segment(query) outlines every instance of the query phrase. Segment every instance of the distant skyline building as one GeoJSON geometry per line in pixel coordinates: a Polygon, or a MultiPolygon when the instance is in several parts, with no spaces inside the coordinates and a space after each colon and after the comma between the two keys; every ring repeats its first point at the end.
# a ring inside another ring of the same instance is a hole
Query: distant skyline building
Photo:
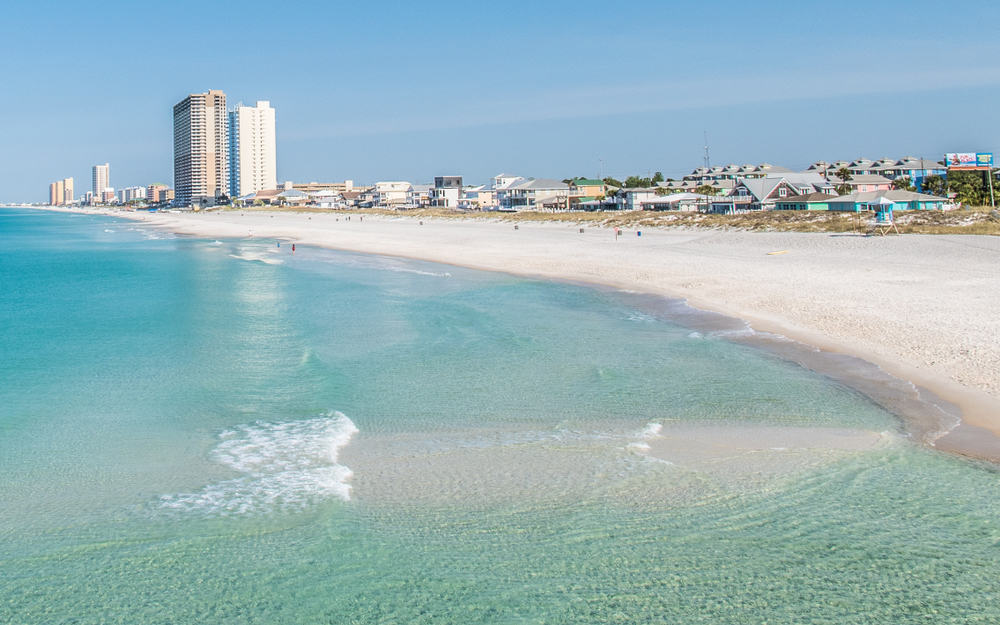
{"type": "Polygon", "coordinates": [[[101,165],[94,165],[92,169],[92,192],[94,196],[101,197],[106,189],[110,186],[109,172],[110,168],[108,163],[101,165]]]}
{"type": "Polygon", "coordinates": [[[60,180],[49,184],[49,206],[57,206],[63,204],[64,190],[64,182],[60,180]]]}
{"type": "Polygon", "coordinates": [[[253,107],[240,104],[232,111],[228,113],[229,129],[229,194],[232,199],[262,190],[277,189],[275,134],[275,112],[268,101],[257,101],[253,107]]]}
{"type": "Polygon", "coordinates": [[[70,177],[49,184],[49,205],[55,206],[68,205],[73,203],[74,199],[74,179],[70,177]]]}
{"type": "Polygon", "coordinates": [[[163,184],[155,183],[150,185],[146,188],[145,197],[146,201],[151,204],[156,204],[174,200],[174,191],[163,184]]]}
{"type": "Polygon", "coordinates": [[[174,182],[177,204],[184,206],[194,203],[210,202],[227,193],[229,184],[228,161],[228,125],[225,94],[220,90],[209,90],[208,92],[189,95],[173,107],[174,163],[174,182]]]}
{"type": "Polygon", "coordinates": [[[119,192],[119,201],[123,204],[139,200],[144,200],[146,197],[146,187],[138,186],[134,186],[121,189],[119,192]]]}

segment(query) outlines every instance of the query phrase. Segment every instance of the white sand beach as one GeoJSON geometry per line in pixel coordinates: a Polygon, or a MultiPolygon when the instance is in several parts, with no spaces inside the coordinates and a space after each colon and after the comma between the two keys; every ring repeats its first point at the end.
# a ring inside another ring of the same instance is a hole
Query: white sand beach
{"type": "Polygon", "coordinates": [[[1000,460],[1000,237],[962,235],[916,235],[872,237],[851,234],[750,232],[686,229],[627,231],[616,237],[614,230],[561,223],[505,222],[476,219],[428,219],[323,213],[228,211],[200,213],[119,213],[174,232],[207,237],[275,237],[328,248],[399,256],[549,279],[587,282],[684,299],[694,306],[747,320],[754,329],[777,333],[825,350],[858,356],[961,407],[965,428],[937,441],[940,448],[1000,460]]]}

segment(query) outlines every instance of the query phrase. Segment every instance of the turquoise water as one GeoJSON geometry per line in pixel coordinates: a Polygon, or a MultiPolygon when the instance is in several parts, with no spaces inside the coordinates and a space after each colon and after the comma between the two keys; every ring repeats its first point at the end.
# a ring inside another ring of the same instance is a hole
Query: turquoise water
{"type": "Polygon", "coordinates": [[[836,623],[997,622],[1000,618],[1000,481],[994,468],[927,451],[906,441],[895,418],[855,392],[777,358],[650,314],[624,294],[416,262],[278,245],[276,241],[184,239],[110,218],[0,210],[0,623],[836,623]]]}

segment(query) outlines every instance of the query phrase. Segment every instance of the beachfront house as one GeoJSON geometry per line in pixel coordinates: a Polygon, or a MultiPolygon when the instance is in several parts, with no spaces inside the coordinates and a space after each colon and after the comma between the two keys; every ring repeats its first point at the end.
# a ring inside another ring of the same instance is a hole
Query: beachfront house
{"type": "Polygon", "coordinates": [[[307,193],[294,189],[290,189],[279,192],[275,198],[278,205],[289,206],[299,206],[304,205],[312,199],[307,193]]]}
{"type": "Polygon", "coordinates": [[[713,200],[710,211],[714,213],[731,214],[752,211],[773,209],[777,202],[791,196],[800,195],[799,189],[780,176],[767,176],[760,178],[754,178],[740,179],[732,191],[726,196],[713,200]]]}
{"type": "Polygon", "coordinates": [[[494,206],[500,210],[513,210],[509,208],[504,208],[510,206],[510,193],[514,186],[526,180],[524,177],[511,174],[502,174],[493,177],[493,188],[495,196],[495,202],[494,206]]]}
{"type": "Polygon", "coordinates": [[[835,186],[819,173],[814,171],[807,171],[803,172],[794,172],[765,177],[783,180],[796,190],[798,194],[803,195],[814,193],[822,193],[830,195],[836,195],[836,190],[835,186]]]}
{"type": "Polygon", "coordinates": [[[407,194],[407,201],[405,206],[408,208],[418,208],[430,206],[430,200],[433,186],[429,184],[412,184],[407,194]]]}
{"type": "Polygon", "coordinates": [[[463,188],[462,197],[459,202],[459,207],[465,209],[485,210],[496,205],[496,195],[495,190],[485,185],[476,185],[463,188]]]}
{"type": "Polygon", "coordinates": [[[857,212],[868,209],[868,207],[884,198],[892,201],[892,208],[897,211],[908,210],[943,210],[949,199],[915,192],[900,190],[889,190],[885,191],[855,192],[828,200],[828,210],[857,212]]]}
{"type": "Polygon", "coordinates": [[[762,178],[768,176],[775,176],[787,173],[793,173],[790,169],[765,163],[757,165],[747,164],[742,165],[732,164],[723,166],[705,167],[700,167],[683,177],[683,181],[701,183],[710,183],[714,181],[735,181],[742,179],[762,178]]]}
{"type": "Polygon", "coordinates": [[[907,156],[892,164],[884,166],[879,172],[886,177],[894,180],[905,177],[916,187],[918,191],[922,189],[924,181],[928,176],[947,176],[947,170],[943,164],[929,159],[907,156]]]}
{"type": "Polygon", "coordinates": [[[461,176],[437,176],[434,180],[434,184],[431,190],[430,203],[431,206],[444,208],[457,208],[462,195],[462,187],[463,185],[461,176]]]}
{"type": "Polygon", "coordinates": [[[371,200],[374,206],[379,207],[395,208],[403,206],[407,204],[408,195],[412,187],[411,183],[403,181],[383,181],[375,183],[371,200]]]}
{"type": "Polygon", "coordinates": [[[709,206],[716,196],[685,192],[662,195],[657,195],[639,203],[641,210],[694,212],[709,206]]]}
{"type": "Polygon", "coordinates": [[[840,177],[833,173],[830,173],[827,178],[830,183],[838,187],[844,185],[850,188],[852,192],[866,192],[887,191],[892,189],[892,180],[878,174],[857,174],[845,182],[840,177]]]}
{"type": "Polygon", "coordinates": [[[603,198],[606,193],[606,186],[602,180],[579,178],[574,178],[569,183],[569,199],[571,208],[577,208],[580,203],[597,200],[603,198]]]}
{"type": "Polygon", "coordinates": [[[318,208],[333,209],[345,208],[346,206],[342,197],[341,193],[333,189],[320,189],[306,194],[310,197],[310,203],[318,208]]]}
{"type": "Polygon", "coordinates": [[[829,202],[838,196],[823,192],[813,192],[813,193],[791,196],[778,200],[775,204],[775,210],[829,210],[829,202]]]}
{"type": "Polygon", "coordinates": [[[642,210],[642,206],[643,202],[647,202],[657,197],[657,193],[663,193],[663,191],[658,191],[658,187],[650,187],[648,188],[641,187],[637,188],[626,188],[620,189],[615,193],[616,210],[626,210],[630,211],[637,210],[642,210]]]}
{"type": "Polygon", "coordinates": [[[569,185],[561,181],[549,179],[528,179],[514,184],[509,188],[498,191],[498,196],[501,210],[515,211],[530,210],[568,210],[569,185]]]}
{"type": "Polygon", "coordinates": [[[727,179],[720,180],[699,181],[691,180],[680,180],[682,181],[669,180],[662,182],[656,184],[671,193],[680,192],[695,192],[699,187],[708,186],[712,188],[715,195],[728,195],[735,188],[736,181],[727,179]]]}

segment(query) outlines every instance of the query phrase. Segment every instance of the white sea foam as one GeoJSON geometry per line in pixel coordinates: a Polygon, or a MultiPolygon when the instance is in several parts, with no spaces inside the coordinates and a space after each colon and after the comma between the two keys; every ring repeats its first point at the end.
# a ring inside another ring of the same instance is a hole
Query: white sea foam
{"type": "Polygon", "coordinates": [[[655,317],[636,311],[631,311],[626,317],[628,321],[631,321],[645,323],[650,323],[656,321],[655,317]]]}
{"type": "Polygon", "coordinates": [[[641,431],[637,435],[640,440],[631,442],[626,445],[626,449],[635,453],[646,455],[650,450],[650,444],[646,442],[660,437],[662,430],[662,424],[658,423],[650,423],[641,431]]]}
{"type": "Polygon", "coordinates": [[[642,432],[640,436],[646,440],[657,438],[661,435],[662,429],[662,424],[658,423],[649,423],[646,427],[642,432]]]}
{"type": "Polygon", "coordinates": [[[106,233],[114,233],[115,231],[116,230],[106,228],[104,231],[106,233]]]}
{"type": "Polygon", "coordinates": [[[724,339],[729,338],[739,338],[753,336],[757,334],[755,330],[748,326],[737,329],[714,331],[710,333],[711,337],[724,339]]]}
{"type": "Polygon", "coordinates": [[[242,474],[238,477],[208,485],[196,492],[162,496],[159,503],[162,508],[176,511],[205,513],[211,515],[232,515],[300,510],[334,498],[350,501],[352,470],[338,463],[339,452],[358,430],[352,421],[341,412],[332,412],[322,416],[305,420],[274,423],[261,422],[240,426],[220,433],[218,444],[212,452],[212,459],[242,474]]]}
{"type": "Polygon", "coordinates": [[[253,262],[259,262],[267,264],[276,265],[283,264],[284,260],[269,257],[263,254],[246,251],[239,254],[229,254],[231,258],[253,262]]]}
{"type": "Polygon", "coordinates": [[[420,275],[435,277],[451,277],[451,274],[447,272],[434,272],[398,266],[383,267],[389,271],[401,273],[410,273],[420,275]]]}

